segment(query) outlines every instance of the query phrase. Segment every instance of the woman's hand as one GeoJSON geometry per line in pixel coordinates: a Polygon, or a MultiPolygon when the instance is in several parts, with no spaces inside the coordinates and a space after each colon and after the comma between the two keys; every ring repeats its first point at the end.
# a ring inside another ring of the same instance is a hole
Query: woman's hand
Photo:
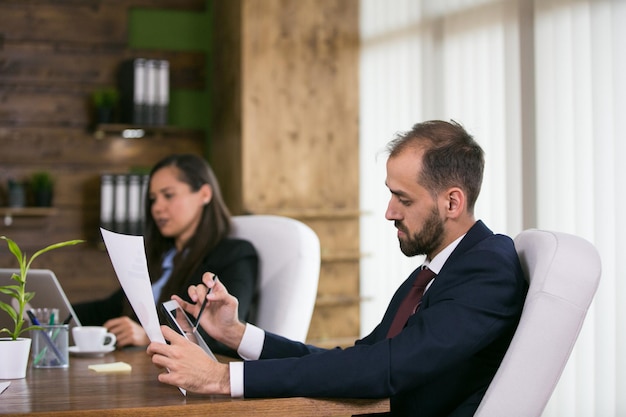
{"type": "Polygon", "coordinates": [[[150,341],[142,326],[127,316],[107,320],[104,324],[107,330],[115,335],[117,339],[116,344],[117,347],[132,346],[144,346],[149,345],[150,341]]]}
{"type": "Polygon", "coordinates": [[[203,276],[203,284],[189,287],[188,292],[191,299],[195,303],[188,303],[176,295],[172,296],[181,306],[183,309],[194,317],[197,317],[200,313],[200,325],[209,335],[232,349],[237,349],[241,341],[246,326],[238,319],[238,300],[229,293],[219,279],[213,280],[214,274],[206,272],[203,276]],[[205,299],[208,301],[203,311],[200,311],[202,304],[205,299]],[[212,291],[207,295],[209,289],[212,291]]]}
{"type": "Polygon", "coordinates": [[[197,345],[191,342],[167,326],[161,326],[162,333],[166,340],[170,342],[169,345],[158,342],[151,342],[146,351],[151,357],[153,363],[159,367],[166,368],[169,372],[160,374],[158,378],[160,382],[176,386],[196,393],[213,394],[230,394],[230,374],[228,365],[217,362],[212,359],[197,345]]]}

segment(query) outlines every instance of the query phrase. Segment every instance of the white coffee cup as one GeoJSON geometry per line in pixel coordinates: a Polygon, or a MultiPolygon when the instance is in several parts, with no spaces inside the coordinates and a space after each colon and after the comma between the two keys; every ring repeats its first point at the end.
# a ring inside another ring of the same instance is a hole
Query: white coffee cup
{"type": "Polygon", "coordinates": [[[112,348],[116,342],[116,336],[112,333],[108,332],[106,328],[102,326],[77,326],[72,329],[72,333],[74,341],[79,350],[85,352],[100,352],[112,348]]]}

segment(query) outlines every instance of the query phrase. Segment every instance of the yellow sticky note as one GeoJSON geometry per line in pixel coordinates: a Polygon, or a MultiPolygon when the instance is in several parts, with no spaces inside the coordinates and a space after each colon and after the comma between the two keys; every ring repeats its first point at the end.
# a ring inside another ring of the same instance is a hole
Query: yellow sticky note
{"type": "Polygon", "coordinates": [[[130,364],[123,362],[116,362],[112,363],[98,364],[89,365],[88,368],[89,369],[99,373],[110,373],[125,372],[129,372],[133,369],[130,364]]]}

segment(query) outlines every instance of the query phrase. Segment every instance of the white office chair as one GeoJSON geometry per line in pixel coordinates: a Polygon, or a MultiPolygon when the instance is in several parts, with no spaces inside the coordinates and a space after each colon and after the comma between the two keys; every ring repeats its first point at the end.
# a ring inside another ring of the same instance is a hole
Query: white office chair
{"type": "Polygon", "coordinates": [[[310,227],[299,221],[290,218],[272,215],[246,215],[233,217],[233,229],[232,236],[248,240],[255,246],[259,256],[259,301],[256,324],[263,329],[294,340],[304,342],[307,336],[317,294],[320,269],[320,244],[318,236],[310,227]]]}
{"type": "Polygon", "coordinates": [[[474,417],[540,417],[553,392],[566,364],[579,333],[587,311],[598,286],[601,273],[601,264],[598,252],[592,244],[579,237],[563,233],[532,229],[521,232],[514,240],[524,273],[529,282],[529,291],[524,305],[520,323],[509,348],[474,417]]]}

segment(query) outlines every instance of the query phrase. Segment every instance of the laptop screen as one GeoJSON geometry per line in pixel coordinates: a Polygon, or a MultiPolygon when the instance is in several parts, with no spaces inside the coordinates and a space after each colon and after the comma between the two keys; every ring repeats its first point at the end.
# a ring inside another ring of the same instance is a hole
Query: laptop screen
{"type": "MultiPolygon", "coordinates": [[[[81,325],[55,274],[51,270],[45,269],[29,269],[26,284],[26,291],[35,293],[35,295],[25,308],[30,309],[46,308],[51,309],[56,308],[59,312],[58,322],[61,323],[66,319],[70,319],[70,327],[81,325]]],[[[0,286],[17,284],[11,279],[12,273],[19,273],[19,269],[6,269],[0,268],[0,286]]],[[[7,328],[12,329],[14,325],[12,319],[4,311],[0,311],[0,328],[7,328]]],[[[0,293],[0,300],[11,305],[17,309],[16,300],[6,294],[0,293]]],[[[2,336],[7,336],[3,332],[2,336]]]]}

